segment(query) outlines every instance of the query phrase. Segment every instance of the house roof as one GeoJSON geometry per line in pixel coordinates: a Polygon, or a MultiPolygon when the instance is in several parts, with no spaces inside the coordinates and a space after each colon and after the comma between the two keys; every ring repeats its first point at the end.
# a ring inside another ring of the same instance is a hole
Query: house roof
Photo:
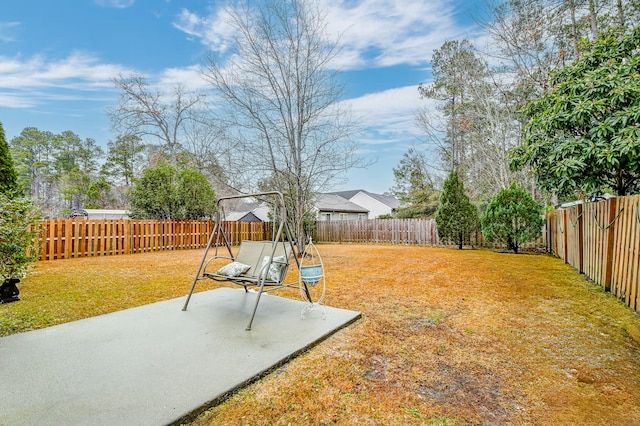
{"type": "Polygon", "coordinates": [[[269,222],[269,207],[262,205],[254,203],[243,203],[238,209],[231,211],[225,213],[225,220],[230,221],[240,221],[244,218],[246,222],[253,217],[263,222],[269,222]]]}
{"type": "Polygon", "coordinates": [[[233,212],[226,215],[225,220],[229,221],[250,222],[259,222],[264,221],[251,212],[233,212]]]}
{"type": "Polygon", "coordinates": [[[365,190],[351,190],[347,191],[332,192],[331,193],[342,197],[349,200],[359,193],[363,193],[383,204],[393,209],[400,207],[400,201],[397,199],[395,197],[381,194],[372,193],[365,190]]]}
{"type": "Polygon", "coordinates": [[[340,212],[363,213],[367,213],[370,211],[352,202],[337,194],[325,193],[316,194],[316,207],[319,211],[340,212]]]}

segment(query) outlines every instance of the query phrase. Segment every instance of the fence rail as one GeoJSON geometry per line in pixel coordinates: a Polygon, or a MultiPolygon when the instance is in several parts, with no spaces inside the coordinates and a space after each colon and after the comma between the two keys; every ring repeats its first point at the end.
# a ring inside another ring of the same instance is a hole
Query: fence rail
{"type": "MultiPolygon", "coordinates": [[[[38,225],[42,231],[42,244],[40,260],[48,260],[81,257],[126,254],[155,251],[204,248],[214,227],[214,221],[162,221],[140,220],[91,220],[61,219],[43,221],[38,225]]],[[[270,223],[254,222],[222,222],[221,225],[232,244],[237,244],[243,240],[262,240],[271,238],[271,227],[270,223]]]]}
{"type": "Polygon", "coordinates": [[[592,279],[607,291],[615,295],[636,311],[640,312],[640,195],[634,196],[612,198],[605,201],[590,203],[552,212],[547,215],[548,229],[548,249],[569,264],[592,279]]]}

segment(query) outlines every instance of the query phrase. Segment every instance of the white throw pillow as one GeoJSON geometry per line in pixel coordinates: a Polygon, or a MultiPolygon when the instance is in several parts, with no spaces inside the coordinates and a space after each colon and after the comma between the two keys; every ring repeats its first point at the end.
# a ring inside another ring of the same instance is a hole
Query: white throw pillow
{"type": "MultiPolygon", "coordinates": [[[[273,262],[268,269],[266,278],[271,281],[278,282],[280,281],[282,272],[286,262],[286,256],[275,256],[273,262]]],[[[270,256],[266,256],[263,258],[261,271],[264,271],[267,265],[269,264],[270,256]]]]}
{"type": "Polygon", "coordinates": [[[218,275],[230,277],[236,277],[248,271],[251,267],[251,266],[235,261],[219,269],[217,272],[218,275]]]}

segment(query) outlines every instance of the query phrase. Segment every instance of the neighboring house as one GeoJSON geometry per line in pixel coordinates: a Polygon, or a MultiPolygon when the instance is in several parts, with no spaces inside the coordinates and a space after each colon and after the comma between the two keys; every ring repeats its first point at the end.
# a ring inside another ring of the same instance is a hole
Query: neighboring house
{"type": "Polygon", "coordinates": [[[89,220],[111,220],[130,219],[128,210],[102,209],[83,209],[74,211],[71,216],[73,218],[81,218],[89,220]]]}
{"type": "Polygon", "coordinates": [[[336,194],[316,193],[315,208],[318,213],[318,220],[324,221],[331,220],[362,220],[367,219],[369,212],[367,209],[348,200],[336,194]]]}
{"type": "Polygon", "coordinates": [[[238,207],[233,211],[226,213],[223,220],[229,221],[250,222],[269,222],[269,209],[267,206],[247,203],[238,207]]]}
{"type": "Polygon", "coordinates": [[[368,219],[375,219],[382,215],[387,215],[394,216],[396,210],[400,205],[400,201],[394,197],[385,195],[372,193],[364,190],[353,190],[349,191],[345,191],[329,193],[341,197],[368,210],[368,219]]]}

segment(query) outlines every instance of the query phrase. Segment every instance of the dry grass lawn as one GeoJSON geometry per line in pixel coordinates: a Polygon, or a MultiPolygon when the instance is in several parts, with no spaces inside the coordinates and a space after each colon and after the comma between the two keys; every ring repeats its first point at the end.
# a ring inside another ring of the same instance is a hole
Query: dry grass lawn
{"type": "MultiPolygon", "coordinates": [[[[327,305],[361,311],[362,319],[198,417],[192,425],[436,424],[441,425],[508,424],[557,425],[575,424],[640,425],[640,317],[559,260],[545,255],[518,255],[481,251],[399,246],[319,245],[327,269],[327,305]]],[[[22,301],[0,306],[0,336],[186,295],[202,252],[198,250],[42,262],[20,286],[22,301]]],[[[213,288],[218,285],[210,282],[197,285],[199,291],[213,288]]],[[[298,297],[295,291],[284,291],[283,296],[298,297]]]]}

